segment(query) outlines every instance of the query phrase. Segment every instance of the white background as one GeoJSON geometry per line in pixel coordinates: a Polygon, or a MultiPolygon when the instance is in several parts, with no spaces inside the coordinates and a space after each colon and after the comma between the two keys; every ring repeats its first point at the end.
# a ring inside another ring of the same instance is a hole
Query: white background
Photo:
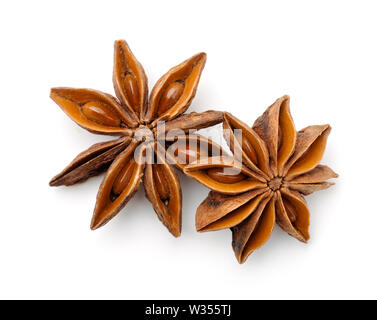
{"type": "Polygon", "coordinates": [[[1,1],[0,8],[1,157],[0,258],[0,298],[108,298],[147,299],[182,298],[251,299],[274,298],[377,298],[376,183],[376,145],[377,5],[374,1],[145,1],[1,1]],[[207,195],[207,189],[181,175],[183,194],[183,230],[180,239],[173,238],[158,220],[142,188],[116,218],[100,230],[90,232],[89,225],[101,176],[76,186],[55,188],[48,187],[49,179],[63,168],[80,152],[92,144],[110,138],[91,134],[74,124],[49,97],[49,88],[56,86],[89,87],[112,93],[113,40],[125,38],[147,72],[151,85],[171,67],[198,52],[205,51],[208,57],[196,97],[189,111],[227,110],[250,124],[277,98],[284,94],[291,95],[291,109],[297,129],[313,124],[331,123],[333,129],[323,161],[341,175],[334,187],[307,197],[311,215],[311,241],[305,246],[277,228],[266,245],[251,256],[245,264],[239,266],[232,251],[230,230],[201,234],[196,233],[194,223],[195,209],[207,195]]]}

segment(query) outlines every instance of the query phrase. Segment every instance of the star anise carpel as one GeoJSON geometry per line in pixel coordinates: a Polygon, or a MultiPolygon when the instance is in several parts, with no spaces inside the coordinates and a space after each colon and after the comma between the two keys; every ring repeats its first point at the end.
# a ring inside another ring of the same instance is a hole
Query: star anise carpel
{"type": "MultiPolygon", "coordinates": [[[[96,134],[119,136],[116,140],[96,144],[80,154],[59,174],[51,180],[50,186],[71,185],[83,181],[102,172],[107,172],[99,189],[91,225],[92,230],[104,225],[116,215],[134,195],[143,180],[146,196],[151,202],[159,218],[174,236],[179,236],[181,231],[181,191],[179,179],[172,164],[181,169],[183,164],[167,161],[165,149],[165,135],[170,130],[180,130],[180,134],[184,136],[183,140],[195,139],[199,141],[207,139],[199,136],[193,138],[185,137],[186,132],[211,126],[221,122],[223,118],[223,112],[209,111],[198,113],[183,114],[188,108],[194,98],[206,58],[205,53],[200,53],[183,62],[170,70],[157,81],[149,96],[147,80],[143,67],[136,59],[125,41],[121,40],[115,42],[113,82],[116,97],[99,91],[90,89],[56,88],[51,89],[51,97],[73,121],[85,129],[96,134]],[[160,123],[164,123],[163,130],[158,129],[160,123]]],[[[193,160],[189,148],[186,148],[188,157],[193,160]]]]}
{"type": "Polygon", "coordinates": [[[333,184],[326,181],[337,176],[329,167],[319,164],[325,150],[327,140],[331,129],[329,125],[320,125],[310,126],[297,132],[290,112],[288,96],[283,96],[274,103],[255,122],[252,128],[229,113],[224,113],[223,131],[230,148],[234,155],[232,159],[217,157],[201,161],[197,160],[184,167],[184,172],[212,190],[198,208],[196,215],[196,227],[199,232],[214,231],[231,227],[233,238],[232,245],[238,262],[243,263],[251,253],[260,247],[268,240],[276,223],[290,235],[303,242],[307,242],[309,238],[309,225],[310,213],[303,195],[327,188],[333,184]]]}

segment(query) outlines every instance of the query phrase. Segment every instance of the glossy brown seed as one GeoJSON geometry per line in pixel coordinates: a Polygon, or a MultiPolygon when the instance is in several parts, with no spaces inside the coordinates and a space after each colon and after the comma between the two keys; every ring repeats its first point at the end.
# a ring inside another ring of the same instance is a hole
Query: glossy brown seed
{"type": "Polygon", "coordinates": [[[148,90],[147,79],[143,68],[131,51],[126,41],[122,40],[115,41],[114,52],[114,63],[113,78],[114,88],[116,95],[121,102],[122,106],[127,112],[129,119],[129,124],[131,127],[135,127],[139,124],[140,116],[143,111],[143,108],[147,101],[148,90]]]}
{"type": "Polygon", "coordinates": [[[143,115],[142,122],[148,122],[152,121],[153,126],[159,121],[163,121],[176,119],[180,115],[185,112],[191,103],[195,94],[202,70],[205,64],[206,56],[204,53],[200,53],[183,62],[170,70],[163,76],[159,79],[153,88],[150,97],[148,106],[146,111],[143,115]]]}
{"type": "Polygon", "coordinates": [[[286,199],[283,198],[284,207],[288,216],[289,220],[293,223],[297,220],[295,209],[293,205],[286,199]]]}
{"type": "Polygon", "coordinates": [[[169,197],[169,189],[168,184],[164,175],[164,173],[161,165],[157,164],[153,166],[153,177],[155,181],[156,188],[161,200],[164,201],[168,199],[169,197]]]}
{"type": "Polygon", "coordinates": [[[206,155],[201,151],[199,147],[195,149],[190,149],[188,145],[184,146],[179,145],[177,149],[174,151],[174,155],[180,164],[188,164],[193,161],[198,160],[199,160],[206,155]]]}
{"type": "Polygon", "coordinates": [[[135,76],[129,73],[124,79],[124,87],[128,100],[136,112],[140,113],[140,96],[138,88],[138,84],[135,76]]]}
{"type": "Polygon", "coordinates": [[[246,178],[243,174],[238,172],[237,170],[229,168],[226,168],[228,172],[224,172],[224,168],[212,168],[207,171],[208,176],[214,180],[223,183],[231,184],[239,182],[245,179],[246,178]]]}
{"type": "Polygon", "coordinates": [[[160,100],[158,108],[158,115],[160,115],[164,113],[172,107],[178,100],[181,96],[183,92],[184,88],[184,86],[182,82],[177,82],[177,81],[168,85],[161,97],[160,100]]]}
{"type": "Polygon", "coordinates": [[[103,104],[96,102],[92,101],[94,102],[89,102],[83,105],[82,110],[83,114],[90,120],[100,124],[105,125],[117,127],[120,125],[120,121],[116,114],[110,109],[103,104]]]}
{"type": "Polygon", "coordinates": [[[249,157],[252,162],[256,165],[258,165],[258,159],[256,153],[254,149],[251,145],[247,139],[242,139],[242,148],[244,151],[249,157]]]}
{"type": "Polygon", "coordinates": [[[120,172],[116,179],[114,181],[112,189],[113,193],[117,195],[121,194],[122,192],[129,183],[134,169],[135,167],[135,163],[134,159],[131,159],[123,168],[120,172]]]}

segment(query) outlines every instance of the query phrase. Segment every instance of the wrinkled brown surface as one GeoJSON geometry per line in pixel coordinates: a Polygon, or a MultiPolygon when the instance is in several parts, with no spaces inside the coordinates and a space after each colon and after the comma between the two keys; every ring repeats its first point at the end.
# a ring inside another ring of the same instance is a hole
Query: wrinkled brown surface
{"type": "Polygon", "coordinates": [[[230,114],[225,112],[223,121],[224,136],[235,158],[231,161],[210,156],[207,163],[195,161],[185,166],[184,172],[212,190],[196,211],[196,224],[198,231],[210,231],[228,228],[232,228],[233,240],[232,244],[237,260],[241,263],[245,262],[248,256],[267,241],[273,229],[275,222],[290,235],[306,243],[309,239],[309,231],[310,213],[303,195],[327,188],[334,183],[326,181],[337,176],[330,168],[319,164],[325,150],[327,139],[331,129],[329,125],[310,126],[296,133],[289,107],[289,96],[283,96],[270,106],[255,122],[252,128],[230,114]],[[224,170],[230,169],[234,164],[239,170],[235,173],[237,177],[229,178],[224,170]],[[242,136],[237,135],[236,129],[242,131],[242,136]]]}
{"type": "Polygon", "coordinates": [[[165,131],[168,131],[177,129],[182,130],[186,132],[193,129],[198,130],[211,126],[215,125],[221,122],[223,118],[223,113],[218,111],[209,110],[205,112],[199,113],[194,112],[187,114],[185,114],[178,118],[170,121],[166,123],[165,127],[165,131]]]}
{"type": "Polygon", "coordinates": [[[131,138],[127,137],[123,137],[109,142],[98,143],[92,146],[78,155],[65,169],[50,181],[50,186],[58,186],[65,185],[67,186],[84,181],[90,177],[98,175],[107,169],[109,165],[115,158],[130,142],[131,138]]]}
{"type": "Polygon", "coordinates": [[[233,238],[232,242],[232,246],[236,256],[237,260],[241,263],[245,262],[248,256],[254,251],[263,245],[268,239],[273,231],[275,220],[275,198],[270,194],[266,193],[266,196],[262,198],[258,205],[251,215],[242,222],[232,229],[233,238]]]}
{"type": "MultiPolygon", "coordinates": [[[[194,97],[206,59],[206,53],[199,53],[171,69],[157,81],[148,100],[148,90],[147,79],[144,70],[124,40],[115,41],[114,52],[113,82],[116,98],[108,94],[93,89],[57,88],[51,89],[51,97],[73,121],[90,132],[98,134],[121,136],[117,140],[97,144],[77,156],[69,166],[51,180],[50,186],[71,185],[85,180],[104,171],[106,175],[99,189],[91,225],[92,230],[104,225],[114,217],[134,195],[144,180],[145,192],[159,218],[174,236],[179,236],[181,231],[181,191],[178,177],[173,166],[181,168],[187,163],[178,162],[170,155],[160,164],[145,164],[136,160],[146,157],[153,157],[157,160],[165,157],[166,152],[164,148],[153,151],[153,147],[162,144],[167,130],[181,129],[184,134],[190,130],[197,130],[223,122],[223,112],[209,111],[198,113],[183,114],[190,105],[194,97]],[[160,121],[166,121],[164,132],[159,135],[156,124],[160,121]],[[147,131],[149,135],[140,135],[141,130],[147,131]]],[[[191,161],[198,159],[198,154],[189,150],[191,161]]],[[[221,149],[213,144],[214,149],[221,149]]]]}
{"type": "Polygon", "coordinates": [[[198,213],[196,216],[196,226],[198,231],[202,232],[212,230],[218,230],[231,227],[231,224],[237,225],[242,221],[250,214],[252,213],[253,204],[250,205],[252,198],[256,205],[261,198],[259,196],[267,192],[268,188],[261,188],[234,196],[225,195],[220,193],[211,191],[208,196],[199,207],[198,213]]]}

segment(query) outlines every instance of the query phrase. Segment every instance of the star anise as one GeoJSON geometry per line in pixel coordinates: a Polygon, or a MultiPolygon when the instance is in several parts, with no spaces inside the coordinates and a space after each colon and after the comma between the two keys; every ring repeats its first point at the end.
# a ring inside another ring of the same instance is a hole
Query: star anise
{"type": "MultiPolygon", "coordinates": [[[[136,59],[125,41],[121,40],[115,42],[113,82],[117,98],[105,93],[89,89],[57,88],[51,89],[51,97],[74,122],[92,133],[119,136],[116,140],[96,144],[80,154],[59,174],[51,180],[50,186],[72,185],[107,170],[105,177],[99,189],[91,225],[92,230],[104,225],[122,209],[135,193],[143,179],[147,198],[150,200],[159,218],[174,236],[179,236],[181,231],[181,192],[180,183],[175,170],[165,157],[163,144],[167,130],[180,129],[183,134],[193,129],[199,129],[221,123],[223,116],[222,112],[210,111],[181,115],[186,111],[194,97],[206,58],[206,53],[199,53],[170,70],[156,82],[148,100],[147,78],[142,66],[136,59]],[[160,132],[156,129],[162,121],[165,125],[164,130],[160,132]],[[143,157],[150,161],[141,161],[143,157]]],[[[187,156],[192,160],[193,153],[187,147],[187,156]]],[[[206,140],[198,135],[187,139],[206,140]]],[[[182,164],[175,163],[179,169],[182,164]]]]}
{"type": "Polygon", "coordinates": [[[230,114],[225,112],[223,125],[224,135],[232,152],[240,151],[243,160],[237,162],[237,157],[232,158],[232,163],[224,158],[209,158],[206,162],[195,161],[184,168],[184,172],[212,190],[198,208],[196,215],[196,227],[199,232],[212,231],[231,227],[233,237],[232,246],[239,263],[243,263],[252,252],[260,247],[268,240],[276,223],[289,234],[301,241],[307,242],[309,238],[309,210],[303,196],[319,190],[327,188],[333,184],[325,181],[338,176],[329,167],[319,164],[325,150],[327,139],[331,129],[329,125],[308,126],[297,133],[290,113],[288,96],[283,96],[270,106],[251,128],[230,114]]]}

